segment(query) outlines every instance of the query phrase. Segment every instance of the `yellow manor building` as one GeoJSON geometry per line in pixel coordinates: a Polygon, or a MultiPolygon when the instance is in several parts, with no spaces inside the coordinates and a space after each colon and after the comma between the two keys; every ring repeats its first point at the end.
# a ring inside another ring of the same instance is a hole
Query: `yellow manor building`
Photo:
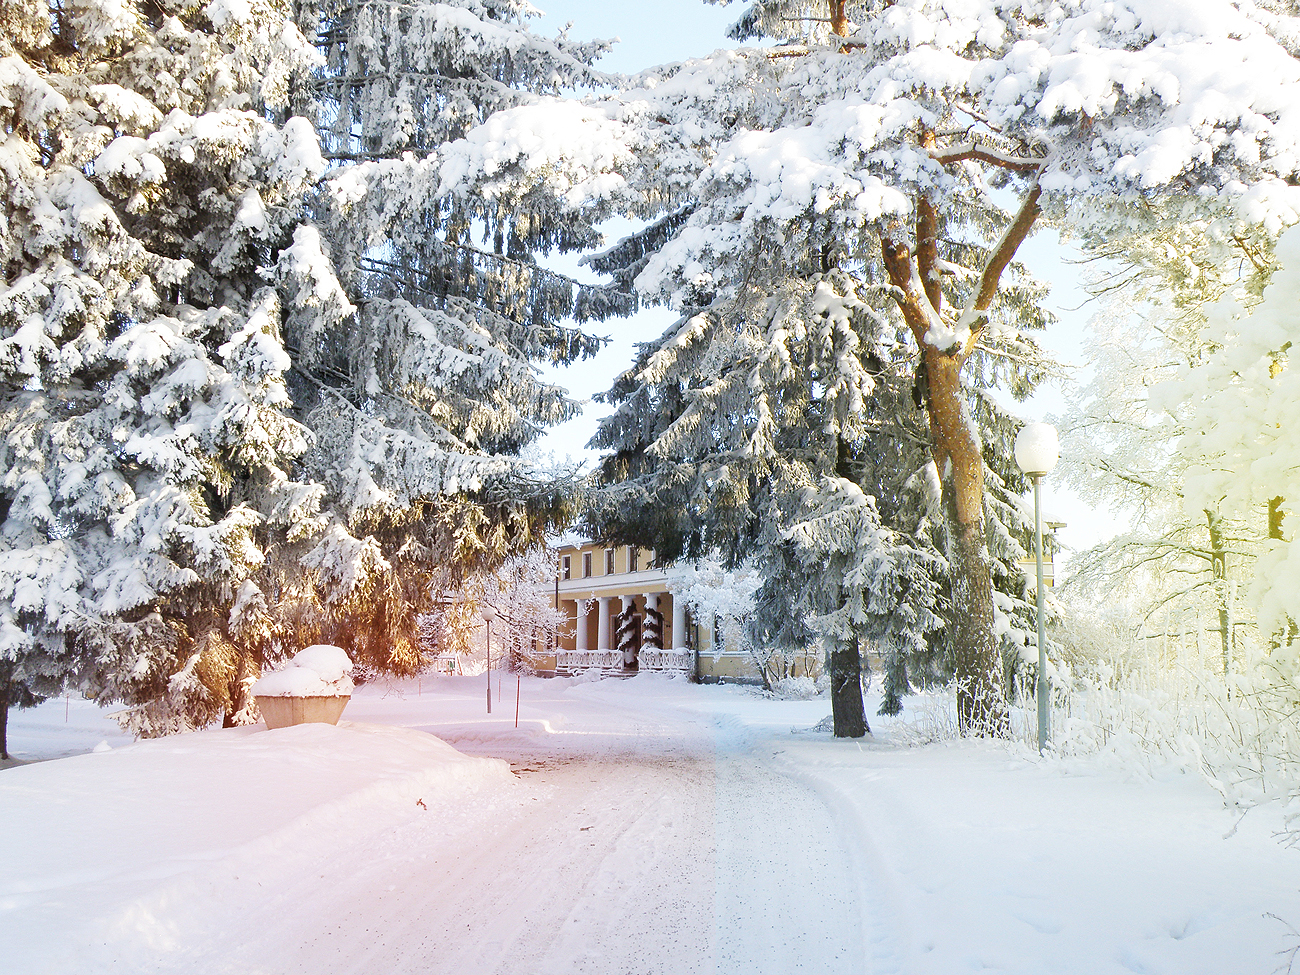
{"type": "MultiPolygon", "coordinates": [[[[570,676],[585,673],[628,675],[640,672],[663,672],[690,675],[702,682],[762,682],[756,661],[746,652],[715,644],[714,620],[695,619],[686,604],[669,590],[673,567],[655,567],[653,549],[578,540],[556,546],[555,608],[566,617],[548,651],[534,655],[539,675],[570,676]]],[[[1054,586],[1055,531],[1063,522],[1045,523],[1045,585],[1054,586]]],[[[819,676],[822,661],[815,653],[785,666],[788,676],[819,676]]],[[[1020,563],[1032,585],[1036,571],[1033,555],[1020,563]]],[[[781,676],[768,661],[770,675],[781,676]]]]}
{"type": "Polygon", "coordinates": [[[712,620],[695,620],[686,605],[669,590],[670,569],[655,567],[653,550],[578,540],[557,547],[556,608],[565,615],[554,652],[540,660],[539,672],[566,675],[591,672],[626,674],[649,671],[687,674],[705,682],[758,679],[758,671],[748,654],[721,648],[715,653],[712,620]]]}

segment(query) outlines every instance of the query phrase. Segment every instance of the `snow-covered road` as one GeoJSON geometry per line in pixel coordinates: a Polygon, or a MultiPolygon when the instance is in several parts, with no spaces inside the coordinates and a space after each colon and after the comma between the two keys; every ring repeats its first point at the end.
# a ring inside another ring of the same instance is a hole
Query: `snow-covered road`
{"type": "MultiPolygon", "coordinates": [[[[486,815],[458,842],[445,844],[413,873],[396,868],[371,887],[415,890],[416,914],[439,919],[425,931],[412,932],[384,962],[393,971],[530,975],[692,975],[696,973],[863,973],[861,925],[842,832],[817,792],[783,772],[740,722],[658,707],[639,711],[636,698],[586,699],[576,721],[562,684],[533,684],[529,709],[551,714],[545,738],[483,723],[422,725],[464,750],[509,758],[522,787],[515,806],[486,815]],[[826,901],[826,886],[848,892],[845,899],[826,901]]],[[[371,704],[382,718],[383,701],[371,704]]]]}
{"type": "MultiPolygon", "coordinates": [[[[1024,975],[1268,975],[1300,940],[1300,853],[1277,842],[1275,808],[1232,815],[1196,775],[1041,760],[1011,744],[963,741],[911,746],[884,721],[877,739],[846,743],[812,731],[828,704],[766,700],[745,689],[700,687],[666,679],[525,681],[519,730],[513,728],[513,687],[497,687],[497,713],[485,715],[481,679],[442,677],[431,682],[361,689],[338,727],[214,730],[118,747],[0,771],[0,833],[10,842],[0,868],[0,975],[385,975],[399,973],[474,975],[678,975],[824,973],[939,975],[985,970],[1024,975]]],[[[56,727],[74,728],[65,703],[18,715],[14,748],[66,749],[56,727]]]]}

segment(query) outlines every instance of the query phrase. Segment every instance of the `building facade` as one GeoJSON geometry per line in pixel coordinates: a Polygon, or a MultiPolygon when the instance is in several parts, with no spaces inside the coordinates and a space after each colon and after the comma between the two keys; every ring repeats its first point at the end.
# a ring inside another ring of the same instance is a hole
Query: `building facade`
{"type": "MultiPolygon", "coordinates": [[[[593,672],[626,675],[641,672],[686,673],[701,681],[762,682],[757,663],[750,654],[725,646],[716,646],[713,620],[695,619],[688,606],[670,591],[671,567],[655,567],[653,549],[577,540],[556,547],[555,607],[565,618],[547,651],[535,657],[538,673],[566,676],[593,672]]],[[[778,669],[768,660],[769,680],[784,676],[819,676],[822,662],[815,655],[778,669]]],[[[1054,586],[1055,530],[1065,523],[1046,522],[1044,536],[1044,572],[1046,586],[1054,586]]],[[[1032,582],[1036,571],[1032,554],[1020,564],[1032,582]]]]}
{"type": "Polygon", "coordinates": [[[655,566],[653,549],[580,540],[558,546],[556,556],[555,608],[565,615],[553,653],[543,661],[540,669],[562,675],[596,672],[625,675],[640,672],[685,673],[703,681],[758,679],[758,673],[748,654],[714,646],[713,620],[696,620],[685,603],[669,590],[670,569],[655,566]]]}

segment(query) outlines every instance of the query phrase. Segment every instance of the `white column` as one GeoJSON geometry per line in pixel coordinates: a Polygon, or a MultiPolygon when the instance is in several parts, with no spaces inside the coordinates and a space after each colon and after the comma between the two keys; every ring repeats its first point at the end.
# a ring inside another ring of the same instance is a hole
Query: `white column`
{"type": "Polygon", "coordinates": [[[597,650],[601,652],[607,652],[611,649],[610,604],[610,597],[598,597],[598,645],[597,650]]]}
{"type": "Polygon", "coordinates": [[[672,650],[684,650],[686,646],[686,608],[685,601],[678,595],[674,594],[673,599],[672,624],[672,650]]]}
{"type": "Polygon", "coordinates": [[[575,600],[575,649],[580,652],[588,650],[587,607],[585,601],[580,598],[575,600]]]}

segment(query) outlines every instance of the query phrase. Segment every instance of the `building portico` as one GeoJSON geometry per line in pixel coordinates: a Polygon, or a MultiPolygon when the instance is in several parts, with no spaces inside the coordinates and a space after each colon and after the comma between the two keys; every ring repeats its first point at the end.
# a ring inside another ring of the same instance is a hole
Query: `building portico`
{"type": "Polygon", "coordinates": [[[555,604],[568,621],[559,634],[556,658],[556,673],[595,669],[607,671],[665,670],[694,671],[694,657],[689,615],[684,604],[669,591],[667,571],[653,566],[654,552],[634,547],[585,542],[560,547],[555,604]],[[620,619],[632,623],[632,639],[619,648],[620,619]]]}

